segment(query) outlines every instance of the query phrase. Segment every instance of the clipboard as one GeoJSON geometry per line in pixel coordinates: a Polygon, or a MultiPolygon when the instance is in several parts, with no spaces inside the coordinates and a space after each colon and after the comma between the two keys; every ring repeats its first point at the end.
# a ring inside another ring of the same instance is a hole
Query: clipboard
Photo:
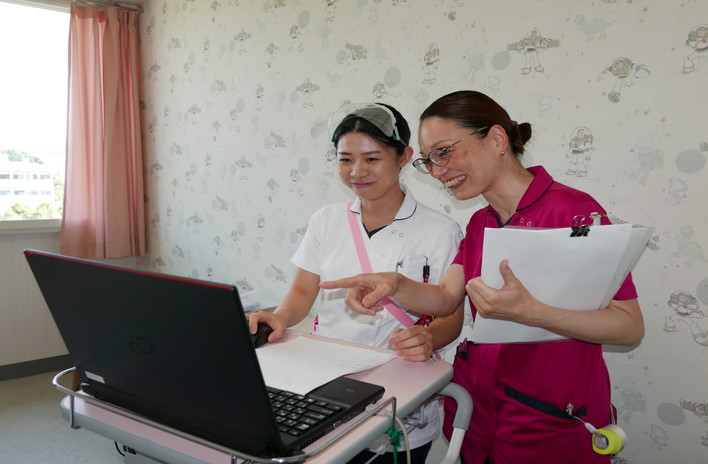
{"type": "MultiPolygon", "coordinates": [[[[482,280],[491,287],[499,290],[504,284],[499,270],[499,263],[506,258],[514,274],[536,299],[549,305],[572,310],[590,310],[606,308],[640,257],[651,235],[653,228],[628,224],[611,225],[584,226],[580,232],[577,227],[547,229],[523,227],[487,228],[484,232],[484,243],[481,273],[482,280]]],[[[474,343],[511,343],[562,340],[566,337],[544,329],[509,321],[485,318],[477,314],[471,336],[474,343]]]]}

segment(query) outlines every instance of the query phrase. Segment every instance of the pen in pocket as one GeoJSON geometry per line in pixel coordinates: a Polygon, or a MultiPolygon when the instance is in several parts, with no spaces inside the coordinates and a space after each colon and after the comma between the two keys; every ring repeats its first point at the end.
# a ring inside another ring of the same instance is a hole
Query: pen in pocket
{"type": "MultiPolygon", "coordinates": [[[[422,315],[417,321],[414,325],[419,325],[425,327],[429,326],[432,321],[433,321],[433,317],[428,315],[422,315]]],[[[425,255],[425,264],[423,267],[423,275],[422,275],[424,283],[428,283],[429,279],[430,271],[430,267],[428,263],[428,259],[425,255]]]]}

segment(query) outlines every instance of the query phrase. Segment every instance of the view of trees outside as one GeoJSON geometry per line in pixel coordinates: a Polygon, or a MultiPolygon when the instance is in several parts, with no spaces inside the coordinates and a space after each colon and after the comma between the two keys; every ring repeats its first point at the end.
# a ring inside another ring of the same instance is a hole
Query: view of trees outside
{"type": "Polygon", "coordinates": [[[66,138],[67,90],[67,62],[69,13],[7,3],[0,1],[0,91],[0,220],[60,218],[63,203],[66,138]]]}

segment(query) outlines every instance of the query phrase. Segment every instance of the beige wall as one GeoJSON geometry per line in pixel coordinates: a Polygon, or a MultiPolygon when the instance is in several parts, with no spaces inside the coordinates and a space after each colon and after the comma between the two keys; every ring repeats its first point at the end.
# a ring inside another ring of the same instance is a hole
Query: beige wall
{"type": "MultiPolygon", "coordinates": [[[[67,351],[43,297],[22,252],[28,248],[57,253],[59,252],[59,220],[21,221],[25,224],[7,222],[0,224],[0,367],[6,367],[5,376],[10,377],[26,373],[25,368],[15,371],[15,364],[66,355],[67,351]]],[[[113,264],[128,267],[137,267],[135,256],[107,261],[113,264]]],[[[40,368],[47,365],[39,363],[36,368],[40,368]]]]}
{"type": "MultiPolygon", "coordinates": [[[[655,226],[655,235],[634,273],[647,326],[647,338],[634,351],[607,349],[620,423],[631,439],[617,461],[637,464],[675,462],[690,464],[708,462],[708,416],[705,407],[708,378],[708,217],[706,213],[708,136],[706,132],[708,56],[687,45],[690,30],[708,23],[707,1],[651,2],[647,0],[545,1],[362,0],[358,1],[271,0],[164,1],[147,1],[142,18],[145,144],[150,253],[142,265],[155,270],[238,284],[242,290],[265,287],[285,291],[293,272],[289,259],[303,234],[309,215],[323,204],[350,198],[327,159],[329,148],[325,117],[345,101],[384,101],[398,107],[417,129],[416,117],[434,99],[453,90],[471,88],[490,94],[506,107],[514,119],[533,123],[534,135],[524,162],[544,165],[557,180],[591,193],[616,220],[655,226]],[[584,170],[573,172],[569,148],[580,127],[592,134],[584,170]],[[535,30],[540,38],[536,53],[522,53],[517,46],[535,30]],[[629,70],[627,77],[605,71],[614,63],[629,70]]],[[[465,223],[481,201],[456,202],[434,181],[406,167],[402,175],[419,199],[465,223]]]]}
{"type": "Polygon", "coordinates": [[[67,353],[66,349],[22,252],[26,247],[57,253],[59,245],[58,232],[24,233],[5,233],[0,234],[0,366],[62,355],[67,353]]]}

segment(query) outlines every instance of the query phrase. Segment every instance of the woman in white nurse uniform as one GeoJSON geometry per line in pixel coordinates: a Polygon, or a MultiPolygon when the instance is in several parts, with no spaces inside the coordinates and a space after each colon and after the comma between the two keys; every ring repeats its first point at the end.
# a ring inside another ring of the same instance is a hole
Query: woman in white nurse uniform
{"type": "MultiPolygon", "coordinates": [[[[314,334],[367,345],[396,350],[398,355],[412,361],[424,361],[430,358],[434,351],[454,341],[460,333],[464,314],[462,306],[449,316],[431,320],[395,304],[373,317],[356,313],[348,308],[344,301],[346,290],[328,290],[320,292],[319,281],[335,280],[362,272],[396,271],[418,281],[436,283],[452,262],[463,234],[456,221],[417,202],[408,188],[399,182],[399,172],[411,159],[414,150],[409,146],[410,130],[406,121],[394,107],[380,104],[350,106],[340,124],[333,130],[332,141],[336,147],[339,178],[357,196],[353,201],[325,206],[311,217],[306,233],[292,260],[297,267],[290,290],[273,313],[262,311],[249,314],[250,332],[255,333],[258,321],[265,322],[274,329],[268,341],[275,341],[282,336],[286,328],[296,324],[306,317],[317,300],[314,334]]],[[[415,425],[408,433],[411,464],[423,464],[439,428],[437,401],[432,401],[422,409],[428,423],[415,425]]],[[[371,451],[367,450],[350,463],[363,463],[386,449],[380,446],[371,451]]],[[[378,464],[393,462],[393,453],[389,450],[372,462],[378,464]]],[[[404,452],[399,450],[398,462],[406,462],[404,452]]]]}

